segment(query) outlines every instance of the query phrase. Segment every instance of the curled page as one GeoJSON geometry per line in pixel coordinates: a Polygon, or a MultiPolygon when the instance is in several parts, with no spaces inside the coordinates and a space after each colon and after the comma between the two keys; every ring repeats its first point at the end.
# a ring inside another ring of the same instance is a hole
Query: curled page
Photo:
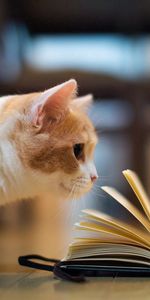
{"type": "Polygon", "coordinates": [[[150,231],[150,223],[147,219],[147,218],[143,216],[143,215],[131,202],[115,189],[111,187],[105,186],[101,187],[105,192],[111,196],[124,207],[142,224],[147,230],[149,233],[150,231]]]}
{"type": "Polygon", "coordinates": [[[149,220],[150,220],[150,200],[139,178],[136,173],[130,170],[125,170],[122,172],[128,182],[133,190],[141,205],[143,209],[149,220]]]}

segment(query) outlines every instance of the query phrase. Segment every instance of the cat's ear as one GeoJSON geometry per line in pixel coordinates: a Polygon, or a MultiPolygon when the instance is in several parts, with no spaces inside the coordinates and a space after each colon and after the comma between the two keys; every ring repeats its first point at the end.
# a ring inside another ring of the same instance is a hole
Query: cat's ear
{"type": "Polygon", "coordinates": [[[62,84],[58,85],[43,92],[33,105],[31,115],[32,113],[32,124],[36,127],[41,127],[47,125],[44,123],[46,123],[60,119],[60,118],[66,111],[69,105],[70,101],[76,96],[77,88],[77,82],[73,79],[70,80],[62,84]]]}
{"type": "Polygon", "coordinates": [[[75,99],[71,102],[71,106],[73,109],[77,109],[81,110],[85,112],[88,110],[91,105],[93,101],[93,95],[91,94],[86,95],[81,97],[79,97],[75,99]]]}

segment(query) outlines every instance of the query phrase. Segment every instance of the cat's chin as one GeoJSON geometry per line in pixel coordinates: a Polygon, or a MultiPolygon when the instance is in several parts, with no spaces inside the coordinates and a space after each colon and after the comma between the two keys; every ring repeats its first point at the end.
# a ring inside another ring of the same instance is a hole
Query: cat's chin
{"type": "Polygon", "coordinates": [[[74,188],[68,187],[63,183],[60,183],[60,187],[62,192],[62,197],[64,193],[65,198],[69,200],[69,199],[73,198],[78,199],[85,195],[87,193],[91,190],[91,185],[89,188],[89,186],[85,189],[79,189],[74,192],[73,189],[74,188]]]}

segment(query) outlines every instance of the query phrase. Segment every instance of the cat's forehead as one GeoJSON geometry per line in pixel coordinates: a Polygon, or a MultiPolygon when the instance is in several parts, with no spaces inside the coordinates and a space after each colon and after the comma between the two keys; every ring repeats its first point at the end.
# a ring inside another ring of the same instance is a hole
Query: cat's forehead
{"type": "Polygon", "coordinates": [[[88,143],[88,142],[95,145],[96,144],[98,139],[96,134],[95,129],[92,123],[86,114],[82,112],[78,111],[70,111],[64,120],[64,121],[58,130],[60,135],[65,136],[71,139],[74,139],[74,142],[78,143],[79,142],[88,143]]]}

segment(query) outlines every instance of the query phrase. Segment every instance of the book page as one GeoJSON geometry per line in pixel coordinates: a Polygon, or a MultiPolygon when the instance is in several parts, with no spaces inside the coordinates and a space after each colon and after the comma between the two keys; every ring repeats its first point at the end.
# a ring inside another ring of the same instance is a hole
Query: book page
{"type": "Polygon", "coordinates": [[[73,244],[69,246],[69,250],[67,256],[64,260],[72,260],[77,259],[77,260],[81,259],[82,261],[85,260],[90,260],[90,261],[94,260],[98,263],[99,260],[105,260],[107,263],[110,259],[110,261],[114,261],[116,260],[121,261],[125,259],[131,259],[131,262],[135,260],[140,263],[140,261],[144,262],[144,261],[148,263],[150,266],[150,251],[137,246],[138,245],[134,245],[118,244],[114,243],[110,244],[102,243],[101,244],[93,246],[93,245],[85,247],[81,244],[77,246],[73,244]]]}
{"type": "MultiPolygon", "coordinates": [[[[101,235],[100,239],[98,233],[97,237],[92,238],[86,237],[78,237],[74,238],[74,241],[70,244],[75,246],[82,245],[84,246],[89,245],[100,245],[102,243],[107,243],[105,244],[113,243],[114,245],[114,235],[110,233],[110,234],[105,235],[101,235]]],[[[128,238],[124,239],[125,238],[121,236],[117,237],[116,235],[115,240],[115,244],[121,244],[119,243],[125,244],[123,243],[130,245],[130,244],[134,245],[135,243],[139,245],[140,245],[137,241],[137,243],[128,238]]]]}
{"type": "Polygon", "coordinates": [[[115,241],[120,238],[120,244],[121,242],[121,238],[125,238],[123,239],[126,240],[126,238],[131,241],[137,243],[142,246],[147,247],[150,249],[150,243],[147,242],[139,237],[136,237],[130,233],[124,232],[118,229],[118,230],[112,227],[110,228],[104,227],[106,226],[98,225],[93,223],[87,222],[81,222],[78,224],[77,222],[76,227],[77,229],[84,230],[93,231],[102,233],[114,235],[114,239],[113,242],[117,242],[115,241]]]}
{"type": "Polygon", "coordinates": [[[99,236],[98,238],[99,234],[97,234],[97,238],[87,238],[89,237],[75,238],[74,241],[68,246],[71,247],[76,247],[77,249],[81,249],[81,247],[87,249],[85,248],[98,247],[102,244],[110,245],[113,244],[117,245],[122,244],[127,245],[138,246],[142,247],[140,243],[132,240],[128,238],[124,238],[123,236],[115,236],[115,240],[113,234],[109,233],[110,234],[101,234],[100,238],[99,236]]]}
{"type": "Polygon", "coordinates": [[[133,190],[140,203],[143,208],[143,209],[149,220],[150,220],[150,200],[139,178],[136,173],[130,170],[125,170],[122,172],[128,182],[133,190]]]}
{"type": "Polygon", "coordinates": [[[148,247],[150,247],[150,235],[145,233],[140,230],[138,230],[134,227],[124,222],[110,216],[101,212],[98,212],[94,210],[86,209],[82,211],[89,216],[88,217],[88,218],[92,218],[96,221],[104,224],[99,224],[81,221],[79,224],[77,222],[76,227],[77,225],[82,227],[80,229],[85,228],[97,231],[102,231],[102,230],[108,233],[117,234],[133,240],[138,242],[148,247]],[[104,227],[105,224],[110,226],[106,226],[104,227]]]}
{"type": "Polygon", "coordinates": [[[148,240],[150,244],[150,237],[149,233],[145,232],[138,228],[138,229],[134,226],[127,223],[111,216],[105,213],[99,211],[88,209],[86,209],[81,212],[83,212],[87,215],[84,216],[84,219],[91,219],[102,224],[105,224],[112,228],[114,228],[121,231],[122,233],[124,232],[130,235],[130,234],[136,238],[143,238],[141,239],[147,242],[148,240]]]}
{"type": "Polygon", "coordinates": [[[149,233],[150,231],[150,223],[147,219],[147,218],[143,216],[141,212],[131,203],[130,203],[128,199],[126,198],[120,193],[115,189],[111,187],[105,186],[104,186],[100,188],[103,190],[112,197],[124,207],[142,224],[147,230],[149,233]]]}

